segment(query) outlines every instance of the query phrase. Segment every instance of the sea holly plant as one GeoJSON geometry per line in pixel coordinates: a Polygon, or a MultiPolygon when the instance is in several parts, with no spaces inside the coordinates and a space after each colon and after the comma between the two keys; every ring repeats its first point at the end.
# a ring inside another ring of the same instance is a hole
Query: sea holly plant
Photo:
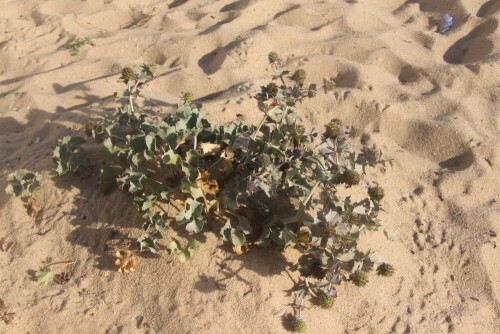
{"type": "Polygon", "coordinates": [[[177,240],[175,240],[171,242],[167,245],[167,250],[169,254],[173,254],[177,255],[180,261],[184,262],[188,261],[191,257],[191,251],[194,251],[198,249],[200,245],[200,242],[195,239],[189,239],[186,245],[183,248],[177,240]]]}
{"type": "Polygon", "coordinates": [[[95,43],[88,37],[84,38],[77,38],[67,45],[66,50],[67,48],[71,56],[78,56],[80,53],[83,47],[87,45],[94,47],[95,47],[95,43]]]}
{"type": "Polygon", "coordinates": [[[21,196],[28,213],[34,219],[39,213],[40,209],[36,201],[33,196],[33,192],[40,187],[42,180],[42,175],[36,172],[34,172],[24,169],[19,169],[8,175],[7,180],[9,184],[6,188],[6,193],[11,195],[17,197],[21,196]]]}
{"type": "Polygon", "coordinates": [[[42,181],[42,177],[39,173],[30,171],[25,169],[19,169],[8,175],[7,180],[9,184],[8,185],[5,190],[7,194],[10,194],[16,197],[23,195],[30,197],[35,190],[40,187],[42,181]]]}
{"type": "Polygon", "coordinates": [[[53,262],[53,259],[51,257],[47,257],[43,262],[42,260],[42,265],[38,271],[34,272],[33,278],[41,285],[47,285],[53,282],[54,280],[62,284],[63,281],[69,280],[69,274],[65,272],[61,272],[60,274],[56,274],[56,271],[64,267],[75,264],[77,261],[67,261],[53,262]]]}
{"type": "MultiPolygon", "coordinates": [[[[371,270],[389,277],[395,269],[380,259],[373,250],[361,251],[358,247],[360,235],[378,229],[381,224],[378,217],[384,192],[378,185],[365,183],[362,178],[368,169],[386,166],[387,162],[376,147],[363,147],[359,152],[350,148],[350,141],[360,133],[352,127],[345,127],[339,118],[329,121],[322,132],[308,131],[302,123],[299,111],[301,102],[317,95],[317,86],[307,82],[307,74],[302,68],[291,72],[283,68],[283,60],[274,52],[269,54],[272,81],[260,88],[255,97],[262,118],[257,125],[244,124],[240,118],[223,125],[212,125],[199,106],[192,105],[193,93],[184,93],[181,103],[172,114],[156,114],[140,107],[138,101],[144,84],[155,74],[154,65],[144,65],[138,73],[130,68],[123,69],[120,79],[127,87],[114,96],[125,103],[101,122],[91,121],[85,127],[89,140],[79,137],[63,138],[53,154],[60,174],[71,172],[84,176],[88,173],[95,175],[100,190],[106,195],[117,189],[128,194],[142,216],[143,234],[137,243],[138,251],[160,252],[163,247],[164,230],[168,228],[191,236],[185,246],[174,240],[166,246],[168,253],[177,255],[181,261],[188,260],[199,244],[195,239],[207,229],[215,231],[238,252],[255,246],[294,247],[302,253],[298,263],[292,268],[300,273],[302,280],[295,290],[300,314],[305,297],[310,296],[323,308],[332,308],[341,282],[351,282],[358,286],[366,286],[371,270]],[[351,191],[366,194],[361,200],[353,200],[354,196],[340,196],[351,191]],[[92,154],[86,154],[86,149],[93,150],[92,154]]],[[[298,331],[304,331],[307,326],[299,314],[296,322],[298,331]]],[[[325,91],[336,89],[332,83],[325,83],[325,91]]]]}

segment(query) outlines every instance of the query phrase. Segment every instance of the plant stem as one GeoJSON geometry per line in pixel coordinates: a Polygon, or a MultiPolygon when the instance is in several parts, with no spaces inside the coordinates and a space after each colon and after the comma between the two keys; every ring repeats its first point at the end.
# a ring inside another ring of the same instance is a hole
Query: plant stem
{"type": "Polygon", "coordinates": [[[128,87],[128,91],[130,95],[129,96],[129,101],[130,107],[132,111],[132,112],[136,112],[135,111],[133,103],[133,100],[131,88],[130,82],[127,83],[128,87]]]}
{"type": "Polygon", "coordinates": [[[302,320],[302,307],[304,306],[302,306],[304,298],[302,297],[299,305],[298,318],[298,319],[302,320]]]}
{"type": "Polygon", "coordinates": [[[313,195],[320,183],[320,181],[317,181],[314,185],[309,194],[304,203],[304,205],[308,205],[307,204],[311,199],[313,195]]]}
{"type": "Polygon", "coordinates": [[[265,114],[258,126],[251,138],[253,139],[251,140],[255,140],[258,133],[260,129],[263,125],[265,122],[267,118],[267,114],[265,114]]]}
{"type": "Polygon", "coordinates": [[[58,262],[52,263],[46,266],[47,268],[51,268],[52,270],[52,266],[57,265],[56,268],[59,268],[74,264],[77,262],[75,261],[62,261],[58,262]]]}

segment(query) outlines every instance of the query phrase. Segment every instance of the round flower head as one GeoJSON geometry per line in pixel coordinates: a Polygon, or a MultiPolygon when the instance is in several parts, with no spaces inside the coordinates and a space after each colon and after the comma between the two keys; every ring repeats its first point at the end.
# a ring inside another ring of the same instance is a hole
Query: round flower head
{"type": "Polygon", "coordinates": [[[130,81],[135,80],[137,76],[136,75],[134,71],[131,68],[127,67],[123,69],[121,73],[121,79],[127,83],[130,81]]]}
{"type": "Polygon", "coordinates": [[[360,175],[356,171],[350,170],[345,173],[345,182],[349,185],[351,186],[359,184],[360,180],[360,175]]]}
{"type": "Polygon", "coordinates": [[[267,94],[268,98],[275,98],[277,95],[279,91],[279,88],[275,83],[271,82],[265,88],[265,93],[267,94]]]}
{"type": "Polygon", "coordinates": [[[291,77],[291,79],[299,84],[303,84],[305,81],[306,77],[306,73],[303,69],[299,69],[294,72],[294,73],[291,77]]]}
{"type": "Polygon", "coordinates": [[[357,270],[351,277],[351,281],[357,286],[362,287],[367,285],[368,281],[368,274],[361,270],[357,270]]]}
{"type": "Polygon", "coordinates": [[[384,192],[383,188],[377,186],[375,187],[371,187],[368,189],[368,193],[370,197],[373,201],[378,202],[384,197],[384,192]]]}
{"type": "Polygon", "coordinates": [[[270,63],[273,63],[282,61],[281,57],[275,52],[273,51],[268,54],[268,59],[270,63]]]}
{"type": "Polygon", "coordinates": [[[340,136],[341,132],[341,128],[342,124],[341,120],[334,118],[325,126],[325,138],[329,138],[334,140],[340,136]]]}
{"type": "Polygon", "coordinates": [[[385,276],[388,277],[393,275],[395,270],[393,266],[387,263],[382,263],[377,269],[377,274],[381,276],[385,276]]]}
{"type": "Polygon", "coordinates": [[[320,307],[324,308],[325,309],[329,309],[333,307],[334,301],[333,297],[324,293],[320,295],[318,303],[319,303],[320,307]]]}
{"type": "Polygon", "coordinates": [[[301,319],[295,319],[293,323],[293,331],[297,333],[305,333],[307,330],[307,325],[305,321],[301,319]]]}
{"type": "Polygon", "coordinates": [[[191,92],[185,92],[182,97],[182,101],[183,100],[185,104],[187,104],[191,103],[194,98],[194,94],[191,92]]]}

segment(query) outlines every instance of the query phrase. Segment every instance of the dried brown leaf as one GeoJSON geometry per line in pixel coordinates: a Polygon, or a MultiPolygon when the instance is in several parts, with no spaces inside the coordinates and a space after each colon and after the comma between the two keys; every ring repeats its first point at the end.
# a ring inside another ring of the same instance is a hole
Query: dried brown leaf
{"type": "Polygon", "coordinates": [[[233,249],[234,252],[239,255],[243,254],[245,252],[242,250],[242,246],[240,245],[238,246],[234,246],[233,249]]]}
{"type": "Polygon", "coordinates": [[[197,186],[200,188],[205,196],[217,196],[217,194],[219,190],[219,186],[217,181],[213,179],[210,179],[210,174],[206,171],[199,171],[196,181],[197,186]]]}
{"type": "Polygon", "coordinates": [[[129,250],[125,250],[121,249],[123,250],[118,250],[115,255],[117,259],[115,260],[115,264],[118,268],[118,272],[122,272],[127,273],[135,271],[135,267],[137,263],[137,258],[133,252],[129,250]]]}
{"type": "Polygon", "coordinates": [[[26,207],[28,215],[33,218],[35,218],[38,214],[40,210],[39,206],[37,205],[36,201],[33,197],[29,197],[26,201],[25,207],[26,207]]]}

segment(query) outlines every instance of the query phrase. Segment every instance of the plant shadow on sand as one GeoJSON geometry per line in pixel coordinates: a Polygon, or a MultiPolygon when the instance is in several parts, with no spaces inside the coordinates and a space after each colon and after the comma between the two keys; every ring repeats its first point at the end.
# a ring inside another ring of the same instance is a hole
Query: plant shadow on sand
{"type": "MultiPolygon", "coordinates": [[[[115,245],[119,247],[129,245],[134,248],[135,239],[142,231],[141,227],[142,219],[137,209],[131,202],[131,196],[117,189],[112,194],[105,196],[99,193],[97,183],[94,177],[83,179],[73,175],[65,175],[60,177],[56,176],[53,179],[57,188],[69,190],[77,188],[79,194],[72,199],[73,210],[64,213],[70,217],[69,223],[76,227],[66,237],[66,241],[76,246],[85,247],[96,259],[95,268],[107,271],[115,271],[114,260],[115,245]]],[[[217,278],[201,274],[195,286],[197,290],[208,293],[223,289],[226,281],[233,279],[243,282],[252,290],[251,283],[244,278],[240,273],[243,268],[264,276],[279,275],[291,265],[278,249],[259,247],[254,247],[247,253],[240,255],[235,254],[229,245],[219,246],[225,255],[218,264],[218,273],[217,278]]],[[[190,235],[183,226],[176,226],[174,221],[172,227],[165,228],[165,233],[173,237],[186,240],[193,237],[202,244],[206,242],[209,234],[218,235],[222,226],[217,222],[198,234],[190,235]]],[[[173,261],[177,261],[176,257],[167,254],[165,245],[173,238],[166,237],[160,241],[160,254],[145,252],[138,254],[144,258],[166,258],[171,257],[173,261]]]]}

